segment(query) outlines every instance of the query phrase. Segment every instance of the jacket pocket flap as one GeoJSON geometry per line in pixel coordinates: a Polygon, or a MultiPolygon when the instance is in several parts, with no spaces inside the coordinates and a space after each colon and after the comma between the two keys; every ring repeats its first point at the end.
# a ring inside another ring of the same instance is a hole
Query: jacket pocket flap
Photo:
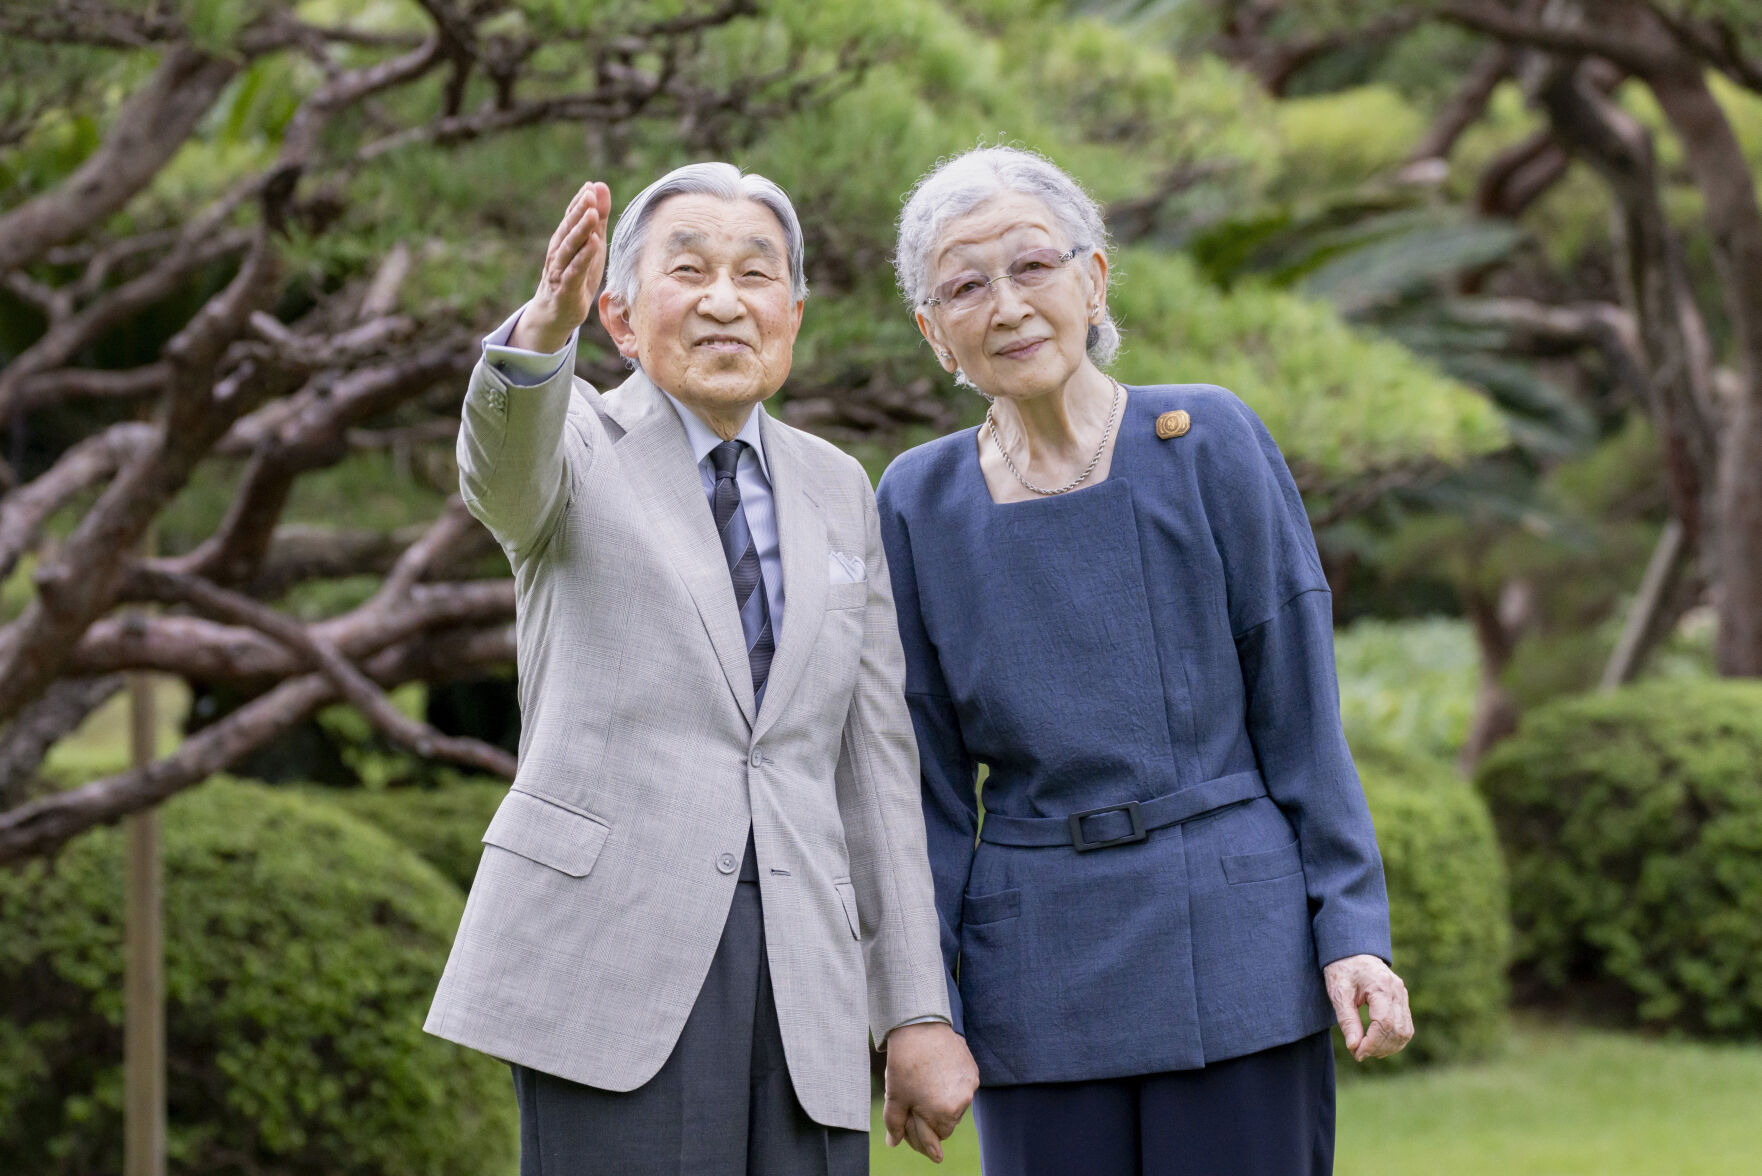
{"type": "Polygon", "coordinates": [[[1271,850],[1222,858],[1221,863],[1226,880],[1233,884],[1266,881],[1298,873],[1303,869],[1298,843],[1293,842],[1288,845],[1271,850]]]}
{"type": "Polygon", "coordinates": [[[834,886],[845,912],[848,924],[854,938],[861,940],[859,917],[854,886],[850,881],[835,881],[834,886]]]}
{"type": "Polygon", "coordinates": [[[1012,889],[984,895],[964,895],[962,919],[964,924],[975,925],[996,922],[1016,917],[1020,914],[1021,889],[1012,889]]]}
{"type": "Polygon", "coordinates": [[[609,833],[608,826],[594,818],[548,801],[532,793],[514,789],[507,794],[483,836],[482,841],[574,877],[586,876],[593,867],[609,833]]]}

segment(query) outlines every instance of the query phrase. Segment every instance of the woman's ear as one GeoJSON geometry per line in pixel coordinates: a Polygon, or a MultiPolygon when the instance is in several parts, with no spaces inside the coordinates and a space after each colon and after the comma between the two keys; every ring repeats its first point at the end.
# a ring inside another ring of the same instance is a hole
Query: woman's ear
{"type": "Polygon", "coordinates": [[[1090,285],[1087,307],[1087,321],[1093,325],[1100,325],[1106,318],[1108,260],[1103,252],[1096,250],[1091,253],[1085,264],[1085,273],[1090,285]]]}
{"type": "Polygon", "coordinates": [[[937,356],[942,367],[951,374],[959,371],[959,365],[949,347],[941,340],[937,328],[920,310],[913,313],[916,325],[937,356]]]}
{"type": "Polygon", "coordinates": [[[636,331],[630,321],[630,308],[608,289],[602,292],[597,300],[601,322],[612,339],[620,354],[629,359],[639,359],[636,331]]]}

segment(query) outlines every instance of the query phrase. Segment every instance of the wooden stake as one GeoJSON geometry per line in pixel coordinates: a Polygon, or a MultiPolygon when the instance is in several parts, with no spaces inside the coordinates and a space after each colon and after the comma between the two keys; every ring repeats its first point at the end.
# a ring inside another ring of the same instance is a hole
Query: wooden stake
{"type": "MultiPolygon", "coordinates": [[[[127,818],[125,1012],[125,1176],[166,1176],[166,1065],[162,917],[163,894],[158,809],[148,809],[127,818]]],[[[155,756],[156,718],[151,674],[136,672],[129,675],[131,710],[131,758],[136,769],[150,764],[155,756]]]]}

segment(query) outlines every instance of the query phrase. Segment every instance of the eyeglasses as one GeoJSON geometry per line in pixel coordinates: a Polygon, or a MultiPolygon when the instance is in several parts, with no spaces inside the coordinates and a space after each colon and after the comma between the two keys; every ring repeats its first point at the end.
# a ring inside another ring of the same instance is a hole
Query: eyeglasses
{"type": "Polygon", "coordinates": [[[1085,247],[1080,245],[1062,253],[1050,248],[1037,249],[1019,255],[1010,265],[1005,273],[990,277],[976,271],[958,274],[936,286],[932,297],[923,300],[922,306],[944,306],[950,314],[960,315],[972,312],[987,304],[994,295],[993,287],[995,283],[1006,280],[1013,281],[1019,290],[1028,290],[1044,286],[1085,247]]]}

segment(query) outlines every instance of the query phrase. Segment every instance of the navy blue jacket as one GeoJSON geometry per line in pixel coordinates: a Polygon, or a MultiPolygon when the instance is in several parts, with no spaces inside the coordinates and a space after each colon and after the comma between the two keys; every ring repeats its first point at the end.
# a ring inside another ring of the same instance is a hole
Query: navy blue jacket
{"type": "Polygon", "coordinates": [[[1293,1041],[1333,1024],[1319,965],[1360,952],[1391,958],[1383,871],[1367,806],[1340,726],[1329,595],[1302,502],[1278,448],[1256,415],[1229,391],[1205,384],[1130,388],[1108,478],[1062,496],[999,505],[988,496],[970,429],[903,453],[882,477],[877,499],[907,663],[907,693],[919,745],[928,842],[955,1018],[988,1084],[1083,1080],[1192,1068],[1293,1041]],[[1157,416],[1180,408],[1192,419],[1185,436],[1158,438],[1157,416]],[[1138,801],[1079,821],[1073,838],[1070,814],[1138,801]],[[983,764],[985,832],[975,784],[983,764]],[[1080,851],[1076,840],[1121,842],[1080,851]]]}

